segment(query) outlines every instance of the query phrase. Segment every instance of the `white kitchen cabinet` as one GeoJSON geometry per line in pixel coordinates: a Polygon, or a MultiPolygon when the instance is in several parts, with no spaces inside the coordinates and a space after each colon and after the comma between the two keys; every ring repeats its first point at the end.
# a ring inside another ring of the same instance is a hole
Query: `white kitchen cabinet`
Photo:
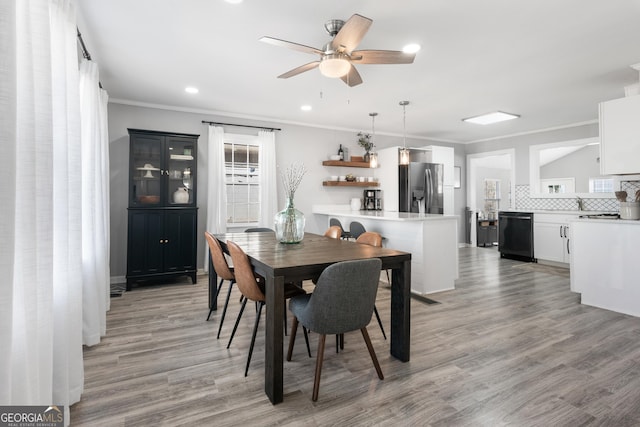
{"type": "Polygon", "coordinates": [[[640,221],[624,220],[583,219],[572,222],[573,250],[571,265],[571,290],[581,293],[581,303],[634,316],[640,316],[640,282],[637,277],[638,243],[640,239],[640,221]]]}
{"type": "Polygon", "coordinates": [[[640,94],[610,101],[599,103],[599,118],[601,146],[601,173],[605,175],[628,174],[640,173],[640,116],[640,94]]]}
{"type": "Polygon", "coordinates": [[[571,258],[570,243],[570,228],[569,223],[579,215],[537,214],[534,215],[534,255],[539,261],[550,261],[556,263],[568,264],[571,258]]]}

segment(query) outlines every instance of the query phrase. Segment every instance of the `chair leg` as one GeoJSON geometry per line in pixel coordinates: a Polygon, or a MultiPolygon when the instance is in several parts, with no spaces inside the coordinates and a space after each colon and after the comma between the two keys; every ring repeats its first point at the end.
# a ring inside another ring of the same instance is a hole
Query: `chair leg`
{"type": "Polygon", "coordinates": [[[319,337],[317,355],[315,374],[312,398],[312,401],[317,401],[319,392],[320,379],[323,361],[324,352],[326,336],[325,334],[321,334],[319,337]]]}
{"type": "Polygon", "coordinates": [[[241,318],[246,305],[247,300],[245,297],[242,304],[237,318],[234,327],[229,341],[227,346],[227,350],[229,348],[236,332],[239,322],[241,318]]]}
{"type": "Polygon", "coordinates": [[[387,339],[382,322],[377,309],[375,305],[374,306],[374,312],[378,322],[381,330],[383,334],[383,336],[385,340],[387,339]]]}
{"type": "MultiPolygon", "coordinates": [[[[294,315],[291,330],[291,334],[289,342],[287,357],[286,361],[291,361],[293,349],[295,341],[295,337],[297,332],[297,328],[299,323],[296,317],[294,315]]],[[[303,325],[303,332],[306,344],[308,355],[311,359],[311,354],[307,330],[303,325]]]]}
{"type": "Polygon", "coordinates": [[[364,339],[375,368],[378,375],[379,379],[383,380],[384,378],[383,374],[381,369],[377,358],[368,334],[366,327],[364,327],[360,330],[364,339]]]}
{"type": "Polygon", "coordinates": [[[218,331],[217,335],[217,339],[219,339],[221,331],[226,314],[227,309],[229,301],[232,291],[233,284],[235,283],[235,280],[231,280],[229,286],[228,294],[225,303],[221,317],[218,331]]]}
{"type": "MultiPolygon", "coordinates": [[[[224,281],[224,279],[220,279],[220,282],[218,288],[217,286],[216,294],[215,298],[217,299],[219,295],[220,291],[224,281]]],[[[209,321],[211,315],[213,311],[211,308],[207,317],[206,321],[209,321]]]]}
{"type": "Polygon", "coordinates": [[[303,332],[307,348],[309,358],[313,357],[311,355],[309,341],[307,330],[303,325],[303,332]]]}
{"type": "Polygon", "coordinates": [[[287,336],[287,310],[286,303],[285,303],[283,308],[284,308],[283,316],[284,330],[284,335],[287,336]]]}
{"type": "Polygon", "coordinates": [[[291,328],[291,332],[292,332],[290,336],[288,350],[286,360],[290,362],[292,358],[292,354],[295,341],[296,331],[297,333],[298,321],[297,319],[294,315],[291,328]]]}
{"type": "Polygon", "coordinates": [[[254,347],[255,341],[256,336],[259,324],[262,309],[265,304],[264,302],[260,302],[254,326],[251,342],[248,356],[245,371],[245,377],[247,376],[250,363],[254,347]]]}

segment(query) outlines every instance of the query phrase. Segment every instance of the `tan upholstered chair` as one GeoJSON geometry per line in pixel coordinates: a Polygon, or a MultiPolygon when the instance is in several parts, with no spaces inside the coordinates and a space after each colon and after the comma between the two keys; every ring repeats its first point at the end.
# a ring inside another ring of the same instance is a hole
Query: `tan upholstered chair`
{"type": "MultiPolygon", "coordinates": [[[[247,376],[253,350],[262,310],[265,304],[266,298],[264,292],[264,284],[257,281],[253,269],[247,256],[241,248],[233,242],[227,240],[227,246],[232,258],[237,286],[244,297],[241,307],[232,332],[227,348],[229,348],[231,344],[248,300],[255,301],[258,305],[258,309],[254,325],[250,347],[245,370],[245,376],[247,376]]],[[[284,293],[286,299],[299,295],[303,295],[307,293],[301,288],[291,283],[286,283],[284,293]]]]}
{"type": "MultiPolygon", "coordinates": [[[[220,292],[223,282],[226,280],[230,282],[228,292],[223,309],[217,334],[218,340],[220,335],[222,326],[224,321],[235,278],[233,268],[228,265],[226,258],[217,239],[208,232],[204,232],[208,244],[210,255],[214,269],[220,281],[216,293],[216,300],[220,292]]],[[[208,322],[213,310],[210,310],[207,320],[208,322]]]]}
{"type": "MultiPolygon", "coordinates": [[[[364,244],[377,247],[382,247],[382,238],[380,234],[376,232],[362,232],[356,240],[357,243],[364,244]]],[[[385,331],[380,317],[377,309],[374,304],[374,312],[385,340],[387,339],[385,331]]]]}
{"type": "Polygon", "coordinates": [[[323,235],[334,239],[340,239],[342,234],[342,230],[341,227],[337,226],[330,226],[323,235]]]}

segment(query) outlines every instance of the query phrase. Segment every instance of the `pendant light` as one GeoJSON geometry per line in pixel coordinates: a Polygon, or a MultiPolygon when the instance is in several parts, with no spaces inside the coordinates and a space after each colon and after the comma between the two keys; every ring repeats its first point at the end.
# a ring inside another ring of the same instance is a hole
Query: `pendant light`
{"type": "Polygon", "coordinates": [[[378,166],[378,162],[377,153],[374,151],[375,147],[375,117],[379,114],[377,112],[373,112],[368,114],[372,117],[372,133],[371,140],[372,144],[370,156],[370,168],[377,168],[378,166]]]}
{"type": "Polygon", "coordinates": [[[399,156],[399,161],[400,165],[408,165],[410,162],[409,150],[406,147],[406,106],[409,105],[409,101],[400,101],[399,103],[403,108],[403,147],[400,151],[399,156]]]}

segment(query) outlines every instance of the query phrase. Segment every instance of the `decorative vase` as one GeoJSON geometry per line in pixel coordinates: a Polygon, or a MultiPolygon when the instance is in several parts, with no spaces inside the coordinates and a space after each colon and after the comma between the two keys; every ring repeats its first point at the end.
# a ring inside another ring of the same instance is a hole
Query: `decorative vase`
{"type": "Polygon", "coordinates": [[[305,218],[303,213],[295,208],[293,202],[293,197],[288,197],[285,209],[277,213],[274,218],[275,233],[278,240],[281,243],[289,244],[298,243],[303,240],[304,234],[305,218]]]}
{"type": "Polygon", "coordinates": [[[368,151],[366,151],[363,157],[363,161],[366,163],[369,163],[370,161],[370,152],[368,151]]]}
{"type": "Polygon", "coordinates": [[[173,194],[173,199],[174,203],[180,204],[184,204],[189,203],[189,193],[187,188],[183,187],[179,187],[173,194]]]}

